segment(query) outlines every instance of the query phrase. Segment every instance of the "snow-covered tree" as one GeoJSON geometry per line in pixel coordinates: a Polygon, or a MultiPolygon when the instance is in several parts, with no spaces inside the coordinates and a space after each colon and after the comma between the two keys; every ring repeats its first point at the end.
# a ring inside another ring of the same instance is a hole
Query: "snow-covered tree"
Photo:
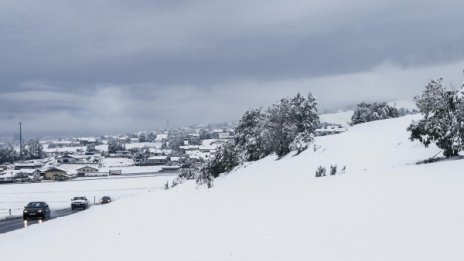
{"type": "Polygon", "coordinates": [[[313,139],[315,130],[319,122],[316,106],[317,104],[315,98],[309,93],[306,98],[298,94],[294,98],[288,99],[289,98],[283,99],[268,109],[265,126],[265,133],[264,133],[267,144],[266,149],[276,153],[279,157],[288,154],[293,148],[300,152],[305,149],[313,139]]]}
{"type": "Polygon", "coordinates": [[[369,103],[363,102],[358,104],[353,114],[351,121],[352,125],[378,120],[393,118],[399,117],[400,113],[395,107],[389,106],[386,102],[378,103],[369,103]]]}
{"type": "Polygon", "coordinates": [[[156,134],[152,132],[149,132],[146,136],[147,141],[150,142],[154,142],[156,139],[156,134]]]}
{"type": "Polygon", "coordinates": [[[30,139],[26,144],[23,149],[23,158],[27,160],[32,159],[40,159],[45,157],[45,155],[43,151],[43,147],[42,144],[40,144],[39,140],[35,139],[30,139]]]}
{"type": "Polygon", "coordinates": [[[88,144],[86,148],[86,151],[90,153],[94,152],[96,151],[96,147],[95,144],[88,144]]]}
{"type": "Polygon", "coordinates": [[[221,146],[214,157],[205,163],[201,168],[197,177],[197,182],[201,184],[210,182],[211,179],[217,177],[222,173],[229,172],[237,166],[244,162],[258,160],[272,154],[276,154],[279,157],[283,156],[294,150],[300,152],[306,149],[313,140],[314,136],[315,130],[319,123],[316,106],[317,104],[315,99],[310,93],[305,97],[299,94],[292,98],[284,98],[264,111],[260,109],[249,110],[242,117],[235,131],[235,138],[221,146]]]}
{"type": "Polygon", "coordinates": [[[220,174],[229,172],[239,165],[240,163],[237,152],[233,143],[233,142],[229,141],[220,146],[215,155],[212,159],[206,162],[200,169],[200,179],[205,177],[210,176],[214,178],[218,177],[220,174]]]}
{"type": "Polygon", "coordinates": [[[264,152],[263,141],[263,127],[265,116],[261,111],[261,109],[254,109],[246,112],[242,117],[235,131],[235,144],[240,158],[244,161],[256,161],[268,155],[265,150],[264,152]]]}
{"type": "Polygon", "coordinates": [[[140,133],[138,137],[140,143],[141,142],[147,142],[148,140],[147,135],[144,133],[140,133]]]}
{"type": "Polygon", "coordinates": [[[457,91],[449,90],[444,87],[442,83],[443,79],[440,79],[432,81],[426,85],[425,89],[420,97],[416,97],[416,104],[423,116],[421,120],[412,122],[408,129],[411,133],[410,140],[418,140],[423,143],[426,147],[434,142],[439,148],[443,149],[443,153],[445,157],[455,156],[464,149],[464,97],[464,89],[457,91]]]}
{"type": "Polygon", "coordinates": [[[5,145],[0,145],[0,164],[7,163],[13,163],[18,157],[17,153],[14,148],[11,144],[7,144],[5,145]]]}
{"type": "Polygon", "coordinates": [[[116,153],[116,151],[121,151],[125,149],[116,139],[110,139],[108,142],[108,153],[116,153]]]}

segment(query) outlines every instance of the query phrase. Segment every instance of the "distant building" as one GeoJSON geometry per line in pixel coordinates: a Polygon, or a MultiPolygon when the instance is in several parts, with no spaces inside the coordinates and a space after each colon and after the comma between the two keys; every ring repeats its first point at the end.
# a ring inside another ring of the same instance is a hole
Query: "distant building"
{"type": "Polygon", "coordinates": [[[153,157],[149,157],[146,162],[147,162],[147,165],[162,165],[167,164],[169,160],[168,156],[151,156],[153,157]]]}
{"type": "Polygon", "coordinates": [[[80,177],[87,176],[84,174],[89,173],[98,172],[98,169],[90,166],[86,166],[79,168],[75,171],[77,171],[77,175],[80,177]]]}
{"type": "Polygon", "coordinates": [[[316,131],[315,131],[317,136],[323,136],[328,135],[339,134],[347,131],[347,128],[343,127],[342,125],[336,124],[328,124],[320,128],[316,129],[316,131]]]}
{"type": "Polygon", "coordinates": [[[66,171],[56,168],[51,168],[46,171],[45,172],[45,179],[52,180],[68,180],[71,178],[70,175],[68,175],[66,171]]]}
{"type": "Polygon", "coordinates": [[[68,155],[63,155],[65,156],[58,157],[57,160],[59,163],[64,164],[76,164],[78,160],[78,158],[68,155]]]}
{"type": "Polygon", "coordinates": [[[230,133],[226,132],[220,132],[222,133],[217,133],[219,139],[229,139],[231,137],[230,133]]]}

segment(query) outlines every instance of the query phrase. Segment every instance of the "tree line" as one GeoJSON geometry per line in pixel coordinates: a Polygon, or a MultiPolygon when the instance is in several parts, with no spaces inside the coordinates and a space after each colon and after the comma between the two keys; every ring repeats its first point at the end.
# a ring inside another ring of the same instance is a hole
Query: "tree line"
{"type": "Polygon", "coordinates": [[[306,97],[299,94],[291,98],[285,98],[265,109],[261,108],[253,109],[246,112],[242,116],[236,129],[234,139],[227,142],[219,148],[214,158],[204,163],[198,171],[197,182],[201,184],[208,184],[210,187],[213,179],[217,177],[222,173],[230,172],[231,170],[245,162],[256,161],[272,154],[282,157],[293,151],[301,152],[308,148],[309,144],[314,140],[315,131],[319,124],[319,117],[317,114],[317,104],[316,100],[310,92],[306,97]]]}

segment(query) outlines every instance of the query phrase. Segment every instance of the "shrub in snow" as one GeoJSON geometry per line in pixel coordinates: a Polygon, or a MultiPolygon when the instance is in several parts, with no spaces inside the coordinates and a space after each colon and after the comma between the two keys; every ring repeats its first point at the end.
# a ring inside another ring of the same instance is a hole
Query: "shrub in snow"
{"type": "Polygon", "coordinates": [[[443,155],[446,157],[457,156],[459,152],[463,150],[464,146],[464,86],[460,91],[448,90],[442,84],[443,79],[440,79],[432,81],[426,85],[425,89],[420,97],[416,97],[416,104],[423,116],[421,120],[412,122],[408,129],[411,133],[410,140],[418,140],[423,143],[426,147],[434,142],[439,148],[443,149],[443,155]]]}
{"type": "Polygon", "coordinates": [[[351,124],[353,125],[372,121],[386,119],[399,117],[399,111],[395,107],[389,106],[386,102],[380,103],[367,103],[363,102],[363,103],[358,104],[355,110],[351,119],[351,124]]]}
{"type": "Polygon", "coordinates": [[[164,187],[165,190],[168,190],[169,188],[169,181],[167,181],[164,187]]]}
{"type": "Polygon", "coordinates": [[[326,168],[321,166],[320,165],[316,171],[315,177],[319,177],[326,176],[326,168]]]}
{"type": "Polygon", "coordinates": [[[330,168],[330,175],[336,175],[337,171],[337,165],[331,165],[330,168]]]}

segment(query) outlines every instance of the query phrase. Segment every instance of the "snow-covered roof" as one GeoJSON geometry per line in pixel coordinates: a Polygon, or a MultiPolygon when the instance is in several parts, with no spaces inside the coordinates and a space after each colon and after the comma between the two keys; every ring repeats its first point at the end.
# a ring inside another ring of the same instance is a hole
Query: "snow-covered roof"
{"type": "Polygon", "coordinates": [[[148,158],[150,160],[167,160],[168,157],[166,156],[153,156],[148,158]]]}

